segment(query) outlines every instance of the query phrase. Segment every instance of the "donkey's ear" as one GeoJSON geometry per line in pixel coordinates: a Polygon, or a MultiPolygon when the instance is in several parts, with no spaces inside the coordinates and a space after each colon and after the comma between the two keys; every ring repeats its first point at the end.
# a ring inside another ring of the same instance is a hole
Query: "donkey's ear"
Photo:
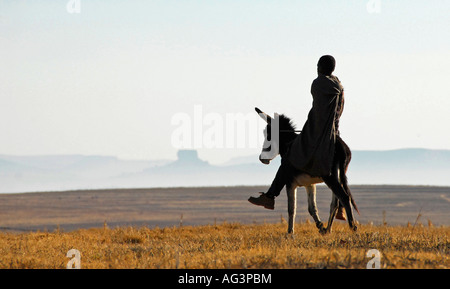
{"type": "Polygon", "coordinates": [[[259,109],[260,108],[255,107],[255,110],[262,119],[267,122],[271,121],[272,118],[268,115],[259,109]]]}

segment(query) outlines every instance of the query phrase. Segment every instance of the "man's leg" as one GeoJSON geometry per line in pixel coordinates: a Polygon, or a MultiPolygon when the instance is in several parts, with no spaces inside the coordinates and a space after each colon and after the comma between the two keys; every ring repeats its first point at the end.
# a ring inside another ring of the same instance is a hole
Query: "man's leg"
{"type": "Polygon", "coordinates": [[[274,209],[274,205],[275,201],[274,200],[280,193],[283,188],[286,184],[289,179],[287,169],[288,164],[282,161],[280,166],[272,183],[267,193],[263,193],[257,198],[251,196],[248,200],[249,202],[256,205],[263,206],[268,209],[274,209]]]}
{"type": "Polygon", "coordinates": [[[273,181],[266,194],[266,196],[267,196],[273,199],[279,195],[281,191],[286,184],[288,179],[287,174],[287,165],[286,163],[282,161],[280,166],[273,181]]]}

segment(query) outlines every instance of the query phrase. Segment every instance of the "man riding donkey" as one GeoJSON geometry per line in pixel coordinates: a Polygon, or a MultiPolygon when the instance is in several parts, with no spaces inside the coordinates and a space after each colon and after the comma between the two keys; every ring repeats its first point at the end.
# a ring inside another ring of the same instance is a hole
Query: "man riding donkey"
{"type": "MultiPolygon", "coordinates": [[[[274,210],[275,199],[288,181],[286,171],[290,168],[294,168],[309,174],[309,175],[318,177],[330,175],[335,150],[336,138],[339,134],[339,119],[342,114],[344,105],[344,90],[338,78],[332,74],[335,68],[336,63],[334,57],[326,55],[320,58],[317,65],[318,76],[313,82],[311,88],[311,93],[313,97],[313,104],[306,121],[301,132],[294,141],[290,149],[287,153],[288,157],[283,159],[280,167],[269,189],[266,193],[262,193],[258,198],[250,197],[248,202],[263,207],[274,210]]],[[[336,219],[346,220],[342,204],[339,204],[339,208],[336,219]]]]}

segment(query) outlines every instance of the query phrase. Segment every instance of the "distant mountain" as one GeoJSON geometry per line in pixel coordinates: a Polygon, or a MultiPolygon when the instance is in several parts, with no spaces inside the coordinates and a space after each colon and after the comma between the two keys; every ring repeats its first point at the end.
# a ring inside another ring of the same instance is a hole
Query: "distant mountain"
{"type": "Polygon", "coordinates": [[[199,159],[198,154],[196,150],[180,150],[177,154],[177,160],[173,162],[168,163],[161,166],[155,166],[144,170],[143,173],[148,173],[152,174],[159,173],[176,173],[180,172],[182,173],[197,172],[200,170],[209,170],[215,168],[207,162],[199,159]]]}
{"type": "Polygon", "coordinates": [[[394,184],[429,185],[450,186],[450,150],[407,149],[397,149],[399,150],[377,151],[354,151],[348,172],[349,180],[359,184],[394,184]]]}
{"type": "Polygon", "coordinates": [[[263,184],[271,181],[278,167],[277,165],[271,166],[266,166],[256,163],[246,163],[237,165],[221,166],[212,165],[198,158],[197,150],[180,150],[178,153],[178,159],[175,161],[162,166],[157,166],[146,169],[139,173],[135,173],[122,176],[122,181],[126,182],[130,185],[136,185],[139,187],[162,187],[201,186],[219,186],[248,185],[263,184]]]}
{"type": "MultiPolygon", "coordinates": [[[[222,165],[211,165],[206,161],[199,158],[196,150],[180,150],[176,161],[165,160],[145,161],[122,160],[109,156],[94,156],[72,155],[50,156],[16,156],[0,155],[0,193],[17,192],[70,190],[77,189],[122,188],[151,187],[212,186],[254,185],[270,185],[280,164],[280,158],[275,159],[270,165],[264,165],[260,163],[257,156],[246,156],[233,159],[222,165]]],[[[350,184],[393,184],[450,186],[450,150],[400,149],[387,151],[353,151],[353,156],[347,173],[350,184]]]]}
{"type": "Polygon", "coordinates": [[[360,164],[382,165],[387,164],[391,166],[402,167],[409,166],[412,164],[420,166],[430,166],[449,167],[450,155],[450,150],[438,150],[416,149],[397,149],[399,150],[377,151],[357,151],[353,152],[354,161],[360,164]]]}
{"type": "Polygon", "coordinates": [[[103,188],[111,187],[111,180],[124,174],[139,172],[147,168],[171,162],[167,160],[142,161],[138,160],[121,160],[115,157],[107,156],[62,155],[40,156],[18,156],[0,155],[0,193],[57,190],[103,188]]]}

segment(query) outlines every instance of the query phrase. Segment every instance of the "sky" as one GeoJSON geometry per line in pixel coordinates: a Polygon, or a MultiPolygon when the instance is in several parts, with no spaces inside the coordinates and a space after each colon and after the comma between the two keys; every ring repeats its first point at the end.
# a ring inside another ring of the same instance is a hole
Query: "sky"
{"type": "Polygon", "coordinates": [[[60,155],[64,154],[107,155],[125,159],[175,159],[179,148],[173,138],[188,137],[179,131],[190,130],[192,148],[197,149],[200,157],[214,164],[224,163],[235,157],[260,154],[261,147],[252,143],[223,145],[231,128],[227,126],[227,117],[246,116],[249,121],[235,124],[254,138],[253,130],[257,130],[260,138],[263,127],[253,108],[257,107],[270,114],[283,113],[292,118],[300,130],[312,105],[310,86],[317,74],[316,65],[321,55],[332,54],[337,62],[335,73],[345,88],[345,107],[340,126],[341,135],[353,150],[384,150],[410,148],[450,149],[449,122],[450,92],[448,88],[450,72],[450,1],[357,0],[341,1],[262,0],[196,1],[190,0],[108,1],[94,0],[14,1],[0,0],[0,154],[23,155],[60,155]],[[204,140],[212,135],[216,145],[204,140]],[[200,131],[200,142],[193,141],[200,131]]]}

